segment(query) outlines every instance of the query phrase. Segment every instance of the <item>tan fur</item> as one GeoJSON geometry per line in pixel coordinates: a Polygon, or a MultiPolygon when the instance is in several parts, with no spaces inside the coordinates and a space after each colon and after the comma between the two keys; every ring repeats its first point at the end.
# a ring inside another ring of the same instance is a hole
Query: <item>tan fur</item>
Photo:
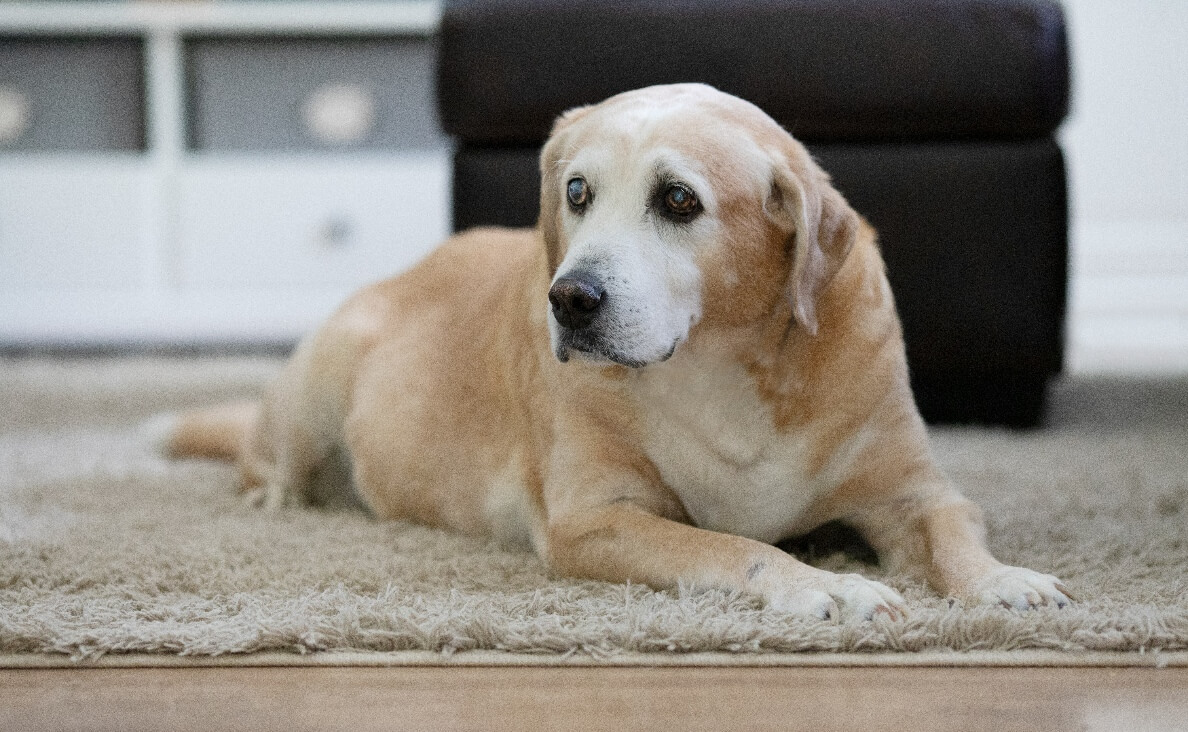
{"type": "Polygon", "coordinates": [[[216,406],[186,414],[185,418],[176,425],[168,436],[165,447],[167,453],[176,456],[204,457],[225,460],[237,460],[243,450],[243,445],[255,421],[258,407],[254,402],[236,402],[216,406]]]}
{"type": "Polygon", "coordinates": [[[754,106],[697,84],[634,91],[564,115],[541,154],[541,212],[537,230],[478,229],[452,238],[412,271],[361,291],[302,345],[263,403],[246,438],[247,409],[190,414],[173,437],[177,453],[239,458],[246,481],[269,506],[301,501],[309,474],[336,448],[347,450],[359,494],[380,518],[401,518],[530,544],[560,573],[666,588],[682,583],[755,593],[777,608],[806,616],[862,618],[905,611],[898,594],[879,583],[807,567],[767,543],[839,518],[856,525],[895,568],[917,572],[942,593],[1020,608],[1068,601],[1057,579],[997,563],[985,549],[980,515],[938,472],[909,389],[902,337],[873,229],[854,212],[800,145],[754,106]],[[647,255],[658,291],[613,290],[610,298],[643,297],[635,311],[676,303],[694,313],[669,354],[635,369],[589,354],[561,364],[554,352],[557,325],[547,298],[551,281],[578,267],[602,266],[614,281],[616,261],[647,255]],[[649,187],[656,174],[694,179],[705,210],[691,224],[663,221],[649,187]],[[566,174],[589,175],[594,208],[572,211],[565,200],[566,174]],[[688,301],[688,283],[697,282],[696,302],[688,301]]]}

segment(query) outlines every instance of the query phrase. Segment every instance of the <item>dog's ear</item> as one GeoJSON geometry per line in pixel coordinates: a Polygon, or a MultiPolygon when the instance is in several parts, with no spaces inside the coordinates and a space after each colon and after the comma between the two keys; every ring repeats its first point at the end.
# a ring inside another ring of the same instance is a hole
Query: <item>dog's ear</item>
{"type": "Polygon", "coordinates": [[[792,266],[787,285],[787,295],[791,303],[795,319],[811,334],[816,335],[818,329],[817,306],[820,296],[840,269],[855,242],[860,223],[859,216],[831,184],[828,176],[811,158],[803,146],[793,141],[793,147],[777,158],[767,210],[791,232],[788,246],[793,247],[792,266]]]}
{"type": "Polygon", "coordinates": [[[586,116],[591,111],[592,105],[567,110],[554,123],[549,138],[543,148],[539,160],[541,185],[540,198],[540,206],[537,225],[545,246],[550,278],[555,274],[561,258],[559,220],[561,200],[560,170],[563,166],[562,153],[564,149],[565,131],[577,121],[586,116]]]}

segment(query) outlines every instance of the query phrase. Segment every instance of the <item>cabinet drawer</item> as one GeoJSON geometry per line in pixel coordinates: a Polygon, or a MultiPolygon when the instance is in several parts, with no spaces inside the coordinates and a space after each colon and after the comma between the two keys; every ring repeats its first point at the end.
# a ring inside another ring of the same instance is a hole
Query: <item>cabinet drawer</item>
{"type": "Polygon", "coordinates": [[[148,203],[148,180],[142,163],[101,161],[17,161],[0,158],[0,290],[127,290],[141,285],[145,227],[150,214],[148,203]]]}
{"type": "Polygon", "coordinates": [[[444,152],[408,153],[386,161],[323,159],[283,161],[198,160],[182,175],[181,234],[183,249],[183,282],[187,287],[206,288],[214,287],[355,286],[383,278],[415,263],[448,234],[448,155],[444,152]]]}
{"type": "Polygon", "coordinates": [[[392,39],[194,39],[185,46],[190,108],[189,142],[192,148],[217,150],[336,149],[349,148],[424,149],[445,147],[446,141],[439,130],[434,94],[435,40],[428,38],[396,38],[392,39]]]}
{"type": "Polygon", "coordinates": [[[141,150],[144,146],[143,48],[141,40],[130,38],[77,39],[33,39],[0,36],[0,150],[141,150]]]}

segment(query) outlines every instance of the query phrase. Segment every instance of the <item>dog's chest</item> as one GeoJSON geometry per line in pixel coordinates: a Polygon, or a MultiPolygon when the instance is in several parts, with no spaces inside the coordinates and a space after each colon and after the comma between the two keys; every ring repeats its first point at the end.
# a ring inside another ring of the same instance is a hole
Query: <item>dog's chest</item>
{"type": "Polygon", "coordinates": [[[836,486],[839,478],[836,469],[809,474],[807,456],[815,438],[811,428],[785,432],[775,428],[771,407],[761,399],[750,376],[740,366],[729,363],[679,363],[675,359],[653,373],[641,375],[637,388],[644,421],[644,448],[668,487],[678,495],[696,526],[770,542],[777,541],[804,527],[799,525],[806,509],[819,497],[836,486]]]}

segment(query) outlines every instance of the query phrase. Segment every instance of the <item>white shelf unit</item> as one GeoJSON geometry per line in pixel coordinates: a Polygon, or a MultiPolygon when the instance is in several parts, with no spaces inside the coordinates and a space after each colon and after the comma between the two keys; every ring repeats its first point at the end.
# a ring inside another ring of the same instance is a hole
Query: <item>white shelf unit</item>
{"type": "Polygon", "coordinates": [[[46,39],[117,36],[143,40],[144,151],[0,150],[0,346],[288,342],[312,327],[358,286],[408,267],[449,232],[449,145],[414,148],[207,150],[188,145],[186,44],[192,38],[430,38],[436,33],[441,11],[437,2],[129,2],[0,2],[0,36],[46,39]]]}

